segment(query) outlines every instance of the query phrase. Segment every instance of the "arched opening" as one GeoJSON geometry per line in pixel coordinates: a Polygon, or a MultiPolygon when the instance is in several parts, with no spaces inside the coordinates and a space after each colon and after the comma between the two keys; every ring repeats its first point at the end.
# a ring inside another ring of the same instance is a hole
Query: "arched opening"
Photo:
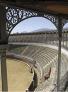
{"type": "MultiPolygon", "coordinates": [[[[17,41],[15,37],[14,36],[15,40],[13,41],[17,42],[15,41],[19,42],[23,42],[24,39],[24,42],[31,42],[30,40],[33,39],[32,41],[33,43],[35,40],[36,39],[36,42],[40,42],[38,41],[42,42],[46,42],[47,40],[47,43],[51,43],[54,42],[55,44],[55,40],[58,38],[53,35],[56,33],[57,29],[53,23],[49,20],[43,17],[31,17],[33,18],[29,18],[23,21],[22,21],[14,27],[14,28],[11,32],[11,34],[17,34],[18,35],[19,34],[20,35],[18,39],[17,37],[18,40],[17,41]],[[30,35],[33,34],[32,36],[30,35]],[[21,35],[22,33],[22,37],[21,35]]],[[[9,38],[10,40],[10,37],[9,38]]]]}
{"type": "MultiPolygon", "coordinates": [[[[47,29],[43,31],[55,30],[56,30],[56,28],[54,24],[49,20],[43,17],[31,17],[33,18],[29,18],[22,21],[15,26],[11,33],[11,34],[14,33],[18,32],[19,33],[24,33],[33,32],[37,30],[40,31],[39,29],[45,29],[47,29]]],[[[40,30],[42,31],[44,30],[40,30]]]]}
{"type": "MultiPolygon", "coordinates": [[[[12,31],[10,36],[9,37],[9,43],[10,41],[11,34],[12,35],[16,34],[15,35],[21,35],[16,38],[14,38],[14,36],[12,38],[14,43],[14,39],[15,41],[16,42],[21,42],[21,43],[27,42],[30,43],[30,42],[34,43],[32,42],[41,43],[43,42],[44,44],[47,40],[47,44],[51,44],[52,42],[52,44],[57,41],[55,41],[55,35],[56,37],[55,33],[57,33],[57,30],[53,23],[47,19],[46,19],[42,17],[32,17],[34,18],[30,18],[25,20],[21,22],[17,25],[16,26],[12,31]],[[20,39],[23,38],[22,40],[20,39]],[[24,42],[23,41],[24,38],[24,42]]],[[[29,52],[26,53],[25,49],[22,53],[24,53],[27,57],[28,55],[28,53],[29,53],[30,56],[32,54],[30,53],[35,53],[37,49],[39,50],[38,48],[39,48],[41,47],[30,47],[28,45],[26,49],[30,48],[31,49],[30,52],[29,52]]],[[[12,49],[16,51],[16,53],[17,55],[17,51],[20,49],[16,48],[18,49],[12,49]]],[[[43,58],[44,57],[41,57],[43,61],[44,61],[43,58]]],[[[40,57],[40,52],[38,53],[39,55],[40,57]]],[[[42,49],[43,47],[40,49],[42,51],[42,49]]],[[[51,49],[50,51],[52,52],[51,49]]],[[[42,62],[41,60],[40,62],[42,62]]],[[[44,49],[43,51],[44,52],[44,49]]],[[[46,50],[45,51],[46,53],[46,50]]],[[[51,56],[51,53],[50,54],[51,56]]],[[[48,70],[49,72],[49,69],[48,70]]]]}
{"type": "Polygon", "coordinates": [[[62,46],[66,48],[68,48],[68,23],[67,23],[63,26],[62,33],[62,46]]]}

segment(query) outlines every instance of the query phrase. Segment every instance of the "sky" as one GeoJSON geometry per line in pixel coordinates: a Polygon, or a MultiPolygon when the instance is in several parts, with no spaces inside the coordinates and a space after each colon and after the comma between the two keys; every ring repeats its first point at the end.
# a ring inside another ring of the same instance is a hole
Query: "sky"
{"type": "MultiPolygon", "coordinates": [[[[54,24],[49,20],[45,18],[41,17],[32,17],[34,18],[29,18],[17,24],[14,28],[11,33],[24,33],[33,32],[34,30],[43,29],[51,29],[56,30],[56,28],[54,24]]],[[[68,28],[68,22],[64,27],[64,28],[68,28]]]]}

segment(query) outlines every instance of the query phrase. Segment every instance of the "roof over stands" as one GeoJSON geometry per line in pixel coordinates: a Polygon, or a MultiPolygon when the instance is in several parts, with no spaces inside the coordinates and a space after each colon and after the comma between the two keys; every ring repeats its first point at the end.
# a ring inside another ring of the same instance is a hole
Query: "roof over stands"
{"type": "Polygon", "coordinates": [[[58,1],[54,0],[1,0],[1,2],[3,2],[7,4],[9,4],[16,5],[16,6],[29,9],[36,10],[49,13],[57,15],[62,15],[60,16],[67,17],[68,19],[68,0],[56,0],[58,1]]]}

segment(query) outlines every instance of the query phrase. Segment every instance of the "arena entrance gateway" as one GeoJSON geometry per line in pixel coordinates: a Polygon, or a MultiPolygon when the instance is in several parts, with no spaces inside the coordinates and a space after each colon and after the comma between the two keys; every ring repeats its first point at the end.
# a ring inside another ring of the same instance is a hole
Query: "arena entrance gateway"
{"type": "Polygon", "coordinates": [[[6,60],[6,50],[8,47],[8,38],[13,28],[20,22],[28,18],[35,17],[42,17],[46,18],[52,22],[56,27],[58,31],[58,39],[59,43],[58,50],[58,60],[57,75],[57,92],[60,90],[60,74],[61,58],[61,48],[62,32],[63,27],[68,21],[68,4],[67,2],[51,1],[45,1],[35,0],[37,1],[32,0],[28,2],[29,1],[23,1],[17,0],[15,1],[0,1],[0,46],[1,62],[1,68],[2,84],[2,91],[8,91],[7,76],[6,60]]]}

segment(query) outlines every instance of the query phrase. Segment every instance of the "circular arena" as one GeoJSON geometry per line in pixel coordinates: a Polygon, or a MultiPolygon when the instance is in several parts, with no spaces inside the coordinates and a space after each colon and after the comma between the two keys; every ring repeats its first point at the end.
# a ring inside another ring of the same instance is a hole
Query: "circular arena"
{"type": "MultiPolygon", "coordinates": [[[[29,91],[36,92],[40,91],[43,92],[56,92],[57,90],[57,76],[58,58],[59,53],[58,48],[59,43],[57,38],[58,36],[58,32],[56,31],[47,31],[45,32],[39,32],[29,33],[15,34],[11,34],[9,37],[9,43],[7,51],[6,49],[6,54],[7,60],[6,58],[7,73],[8,87],[8,91],[22,91],[31,92],[29,91]]],[[[68,66],[67,68],[68,62],[68,54],[67,47],[68,41],[67,43],[67,38],[65,38],[65,35],[68,35],[67,32],[68,31],[63,31],[64,37],[63,35],[64,42],[62,39],[61,46],[62,46],[61,51],[61,57],[60,74],[60,90],[67,90],[66,86],[67,84],[67,79],[68,73],[67,75],[68,70],[68,66]]],[[[2,88],[2,84],[0,84],[0,91],[2,88]]]]}
{"type": "Polygon", "coordinates": [[[8,0],[0,0],[0,91],[3,92],[68,92],[68,5],[67,0],[65,1],[61,0],[57,1],[45,0],[8,0]],[[24,24],[24,28],[23,26],[24,24]],[[46,24],[46,28],[45,26],[46,24]]]}
{"type": "MultiPolygon", "coordinates": [[[[37,44],[38,43],[33,43],[32,45],[32,42],[29,46],[29,43],[24,44],[26,45],[23,44],[21,47],[19,43],[17,48],[17,46],[9,46],[9,50],[7,52],[7,57],[9,58],[11,57],[15,59],[15,58],[24,62],[28,64],[30,68],[29,69],[28,71],[32,73],[33,75],[32,79],[31,80],[31,84],[26,87],[28,88],[24,91],[36,91],[34,92],[40,91],[44,92],[46,91],[51,92],[55,92],[56,90],[57,73],[57,66],[58,54],[58,50],[57,46],[49,45],[49,44],[47,45],[39,43],[37,44]]],[[[65,79],[67,75],[68,74],[66,74],[68,70],[67,66],[68,62],[67,62],[68,60],[67,55],[64,53],[66,53],[64,49],[62,49],[61,60],[62,61],[61,64],[61,83],[62,83],[61,90],[64,86],[66,84],[62,82],[65,81],[65,79]]],[[[29,77],[31,78],[30,75],[29,77]]],[[[23,86],[22,83],[21,85],[23,86]]]]}

